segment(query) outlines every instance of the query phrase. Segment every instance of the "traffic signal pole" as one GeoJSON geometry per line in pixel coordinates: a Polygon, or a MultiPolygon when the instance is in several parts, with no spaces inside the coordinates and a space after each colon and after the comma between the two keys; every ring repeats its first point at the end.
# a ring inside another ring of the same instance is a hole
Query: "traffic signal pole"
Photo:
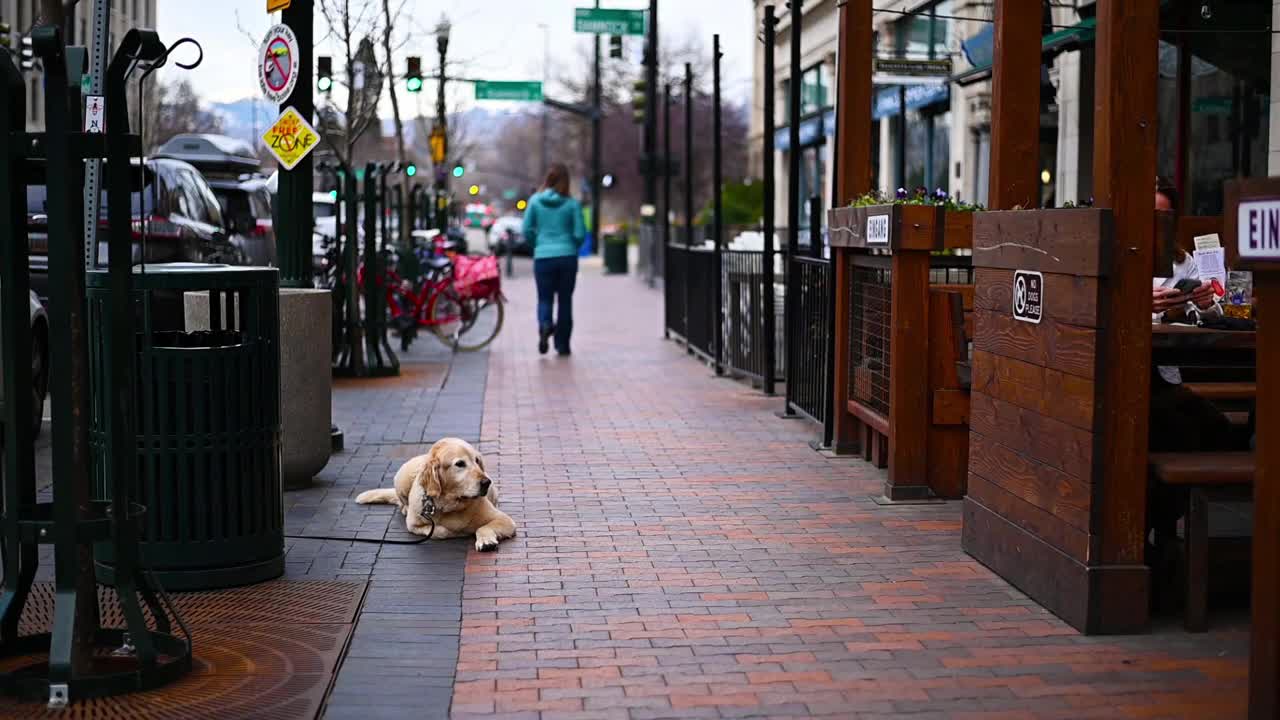
{"type": "MultiPolygon", "coordinates": [[[[596,253],[603,255],[602,248],[603,244],[600,231],[602,157],[601,138],[602,92],[600,35],[596,33],[593,37],[594,55],[594,82],[592,104],[592,134],[591,201],[592,208],[591,231],[596,253]]],[[[600,0],[596,0],[595,7],[600,8],[600,0]]]]}
{"type": "MultiPolygon", "coordinates": [[[[313,187],[314,160],[309,154],[291,170],[281,170],[279,174],[278,199],[282,221],[276,228],[281,287],[313,288],[312,239],[314,220],[311,198],[313,187]]],[[[281,111],[290,106],[310,122],[314,121],[313,59],[314,55],[313,0],[293,0],[289,7],[282,12],[283,23],[290,27],[297,37],[299,50],[299,69],[297,82],[291,95],[280,107],[281,111]]]]}
{"type": "MultiPolygon", "coordinates": [[[[644,57],[645,67],[646,96],[643,135],[643,202],[645,207],[642,213],[643,231],[647,234],[650,248],[655,247],[657,232],[655,208],[657,204],[659,163],[657,159],[657,94],[659,55],[658,12],[658,0],[650,0],[648,14],[648,35],[644,57]]],[[[664,158],[661,167],[662,174],[669,177],[670,172],[668,158],[664,158]]],[[[650,264],[651,268],[657,254],[651,251],[650,264]]],[[[654,275],[650,270],[650,279],[654,275]]]]}

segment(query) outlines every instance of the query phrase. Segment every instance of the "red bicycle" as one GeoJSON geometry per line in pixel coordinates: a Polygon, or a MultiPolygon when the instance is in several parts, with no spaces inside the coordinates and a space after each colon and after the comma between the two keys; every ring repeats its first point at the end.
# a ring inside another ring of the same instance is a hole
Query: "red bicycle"
{"type": "MultiPolygon", "coordinates": [[[[440,340],[457,351],[477,351],[487,346],[495,339],[502,327],[504,319],[504,300],[498,283],[496,258],[456,256],[457,261],[447,255],[435,255],[419,250],[417,254],[422,271],[416,281],[401,277],[394,262],[388,262],[386,272],[379,283],[385,289],[387,305],[392,327],[396,328],[400,336],[402,350],[407,350],[419,328],[427,328],[440,340]]],[[[363,286],[364,270],[361,266],[359,282],[363,286]]]]}

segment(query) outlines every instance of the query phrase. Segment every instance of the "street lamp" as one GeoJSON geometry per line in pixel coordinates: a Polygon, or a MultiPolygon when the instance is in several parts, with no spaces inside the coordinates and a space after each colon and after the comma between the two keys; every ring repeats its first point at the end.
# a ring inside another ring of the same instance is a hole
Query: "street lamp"
{"type": "MultiPolygon", "coordinates": [[[[440,154],[444,157],[447,153],[446,81],[446,64],[451,25],[447,15],[442,15],[435,32],[439,57],[439,79],[437,87],[437,125],[445,142],[444,152],[440,154]]],[[[442,196],[447,199],[449,180],[448,175],[441,173],[439,184],[442,196]]],[[[439,213],[439,229],[442,233],[448,230],[448,213],[439,213]]]]}

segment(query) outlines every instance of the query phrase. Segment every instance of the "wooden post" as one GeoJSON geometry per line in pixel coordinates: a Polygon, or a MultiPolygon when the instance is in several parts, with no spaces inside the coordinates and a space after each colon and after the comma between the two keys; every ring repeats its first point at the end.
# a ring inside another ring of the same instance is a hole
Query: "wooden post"
{"type": "Polygon", "coordinates": [[[996,0],[991,121],[992,129],[989,200],[991,209],[1035,208],[1039,206],[1039,135],[1042,3],[1023,0],[996,0]]]}
{"type": "MultiPolygon", "coordinates": [[[[1249,720],[1267,720],[1280,716],[1280,373],[1280,325],[1270,323],[1265,312],[1258,315],[1256,359],[1257,374],[1254,500],[1252,552],[1250,673],[1249,677],[1249,720]]],[[[1280,194],[1280,178],[1240,179],[1225,183],[1224,245],[1237,249],[1241,261],[1236,266],[1253,271],[1256,307],[1280,307],[1280,248],[1271,247],[1271,223],[1264,221],[1280,210],[1275,198],[1280,194]]]]}
{"type": "MultiPolygon", "coordinates": [[[[839,38],[837,103],[836,196],[832,205],[838,207],[871,190],[871,160],[872,40],[872,0],[847,0],[839,9],[839,38]]],[[[851,279],[847,251],[844,247],[833,247],[834,295],[833,331],[836,337],[832,377],[834,398],[832,405],[834,433],[831,449],[838,454],[855,453],[859,450],[861,423],[847,411],[849,396],[849,352],[847,332],[851,309],[848,300],[851,279]]]]}
{"type": "Polygon", "coordinates": [[[1095,194],[1098,206],[1112,209],[1114,224],[1110,280],[1104,303],[1110,309],[1109,330],[1100,337],[1103,373],[1101,392],[1102,411],[1099,424],[1101,470],[1094,488],[1097,538],[1091,555],[1092,599],[1100,632],[1132,630],[1146,624],[1150,573],[1144,563],[1147,493],[1147,465],[1151,370],[1150,285],[1154,230],[1152,184],[1156,174],[1157,125],[1156,79],[1158,70],[1159,0],[1098,0],[1098,14],[1095,125],[1095,194]]]}

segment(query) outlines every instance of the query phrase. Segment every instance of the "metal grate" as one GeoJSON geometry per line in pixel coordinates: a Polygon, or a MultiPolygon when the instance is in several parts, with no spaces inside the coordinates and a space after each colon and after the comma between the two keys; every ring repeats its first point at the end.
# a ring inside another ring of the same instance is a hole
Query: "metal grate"
{"type": "MultiPolygon", "coordinates": [[[[191,718],[290,720],[316,717],[353,625],[366,586],[364,582],[282,581],[223,591],[175,594],[171,597],[193,632],[194,671],[173,684],[148,692],[75,702],[65,710],[51,712],[43,705],[0,697],[0,717],[13,718],[184,720],[191,718]]],[[[20,635],[48,632],[54,608],[54,592],[51,583],[34,584],[19,624],[20,635]]],[[[114,589],[99,587],[99,605],[105,627],[125,626],[114,589]]],[[[0,660],[0,670],[5,672],[47,661],[47,654],[38,653],[0,660]]],[[[94,662],[109,662],[104,656],[94,662]]]]}
{"type": "Polygon", "coordinates": [[[891,273],[888,267],[877,267],[858,264],[856,256],[850,260],[850,317],[849,338],[850,378],[849,397],[887,418],[889,414],[889,401],[891,354],[890,339],[891,317],[891,273]]]}
{"type": "Polygon", "coordinates": [[[788,382],[786,389],[789,406],[796,411],[819,423],[825,423],[827,418],[828,397],[831,385],[827,346],[829,335],[833,330],[829,294],[832,290],[832,263],[826,259],[798,256],[789,259],[789,282],[793,283],[792,300],[796,305],[790,347],[788,382]]]}
{"type": "Polygon", "coordinates": [[[723,334],[725,346],[724,358],[727,365],[737,373],[759,380],[763,379],[766,372],[764,306],[765,293],[774,291],[772,274],[765,278],[763,253],[759,251],[723,251],[722,280],[725,307],[723,334]]]}

